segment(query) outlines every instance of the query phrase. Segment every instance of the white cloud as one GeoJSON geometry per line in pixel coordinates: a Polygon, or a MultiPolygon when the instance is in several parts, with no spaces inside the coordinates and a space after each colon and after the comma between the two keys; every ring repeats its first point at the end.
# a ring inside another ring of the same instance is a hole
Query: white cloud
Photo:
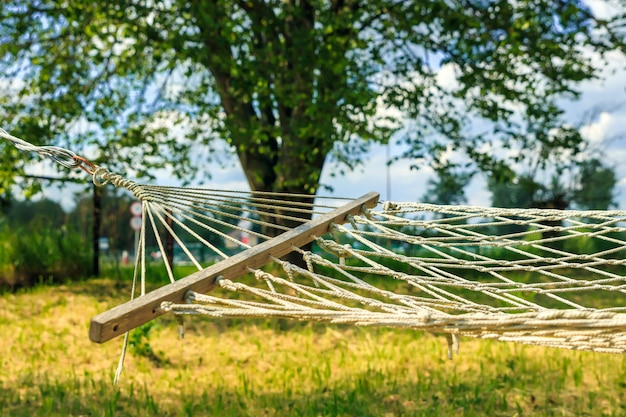
{"type": "Polygon", "coordinates": [[[584,2],[591,10],[594,16],[602,19],[606,19],[616,15],[621,12],[623,13],[625,8],[624,5],[616,1],[598,0],[584,0],[584,2]]]}
{"type": "Polygon", "coordinates": [[[448,91],[453,91],[457,90],[460,86],[457,75],[459,69],[457,64],[453,63],[445,63],[440,69],[437,73],[436,80],[438,85],[448,91]]]}
{"type": "Polygon", "coordinates": [[[580,128],[580,134],[587,140],[593,143],[600,143],[607,138],[608,135],[612,130],[615,124],[615,117],[611,114],[607,112],[602,112],[597,119],[597,120],[580,128]]]}

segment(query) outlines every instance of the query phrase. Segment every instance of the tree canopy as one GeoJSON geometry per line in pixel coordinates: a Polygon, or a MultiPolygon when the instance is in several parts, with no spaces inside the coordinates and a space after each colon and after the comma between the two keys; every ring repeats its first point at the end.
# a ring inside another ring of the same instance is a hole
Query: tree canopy
{"type": "Polygon", "coordinates": [[[467,203],[467,198],[464,189],[472,179],[472,174],[464,171],[456,171],[448,166],[442,166],[435,169],[436,177],[428,179],[426,192],[421,197],[420,201],[426,203],[446,205],[455,205],[467,203]]]}
{"type": "MultiPolygon", "coordinates": [[[[389,0],[171,0],[167,1],[119,0],[101,1],[15,0],[6,2],[0,11],[0,119],[7,130],[29,141],[72,147],[115,169],[133,169],[136,175],[149,174],[154,168],[169,167],[183,179],[204,171],[208,158],[222,158],[218,139],[222,138],[237,155],[252,189],[312,193],[318,189],[321,171],[327,161],[350,167],[360,163],[370,141],[386,143],[393,137],[405,145],[405,156],[420,164],[440,164],[447,153],[457,152],[479,169],[500,177],[509,175],[508,158],[524,158],[523,149],[539,150],[540,155],[553,155],[564,149],[576,153],[582,141],[578,131],[564,124],[559,100],[577,97],[579,83],[596,78],[609,51],[624,51],[625,19],[618,1],[612,18],[600,18],[581,0],[429,0],[416,2],[389,0]]],[[[7,188],[28,162],[5,144],[1,144],[0,194],[7,188]]]]}
{"type": "Polygon", "coordinates": [[[489,181],[488,187],[492,193],[492,204],[497,207],[540,208],[562,209],[573,208],[596,210],[606,210],[615,205],[614,187],[617,183],[615,171],[606,165],[598,157],[586,160],[578,161],[570,164],[565,175],[560,171],[553,172],[544,183],[537,175],[526,173],[510,181],[489,181]]]}

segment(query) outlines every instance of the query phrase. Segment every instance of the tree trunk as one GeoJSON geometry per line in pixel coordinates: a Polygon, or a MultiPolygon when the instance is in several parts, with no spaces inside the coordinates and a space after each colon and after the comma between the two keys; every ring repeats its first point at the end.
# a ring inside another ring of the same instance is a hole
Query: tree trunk
{"type": "MultiPolygon", "coordinates": [[[[306,222],[311,220],[311,215],[307,213],[295,212],[288,209],[290,208],[282,208],[278,207],[274,210],[275,216],[269,215],[262,218],[264,222],[281,226],[281,228],[271,227],[264,227],[262,231],[264,235],[275,237],[285,232],[282,227],[286,227],[290,230],[306,222]],[[278,216],[288,216],[297,218],[302,220],[286,219],[278,216]]],[[[301,255],[297,252],[292,252],[289,254],[282,258],[300,267],[305,267],[306,265],[301,255]]],[[[302,202],[307,203],[311,202],[311,199],[303,197],[286,197],[291,202],[302,202]]],[[[310,243],[301,248],[306,251],[310,250],[312,246],[310,243]]]]}
{"type": "MultiPolygon", "coordinates": [[[[290,194],[283,198],[292,203],[311,203],[312,199],[307,196],[314,196],[317,190],[326,152],[310,152],[303,158],[300,153],[302,146],[311,149],[322,141],[315,138],[291,138],[288,142],[284,140],[280,150],[277,166],[272,167],[275,177],[272,183],[264,184],[264,190],[255,190],[260,191],[270,190],[276,192],[290,194]]],[[[292,210],[288,207],[283,208],[279,206],[274,210],[275,216],[269,216],[263,221],[281,226],[282,228],[265,227],[264,233],[270,236],[276,236],[284,232],[283,228],[292,229],[311,219],[311,213],[304,213],[292,210]],[[295,219],[284,218],[279,216],[291,217],[295,219]]],[[[299,253],[293,252],[283,258],[301,267],[305,267],[305,263],[299,253]]],[[[301,248],[304,250],[311,250],[311,243],[301,248]]]]}

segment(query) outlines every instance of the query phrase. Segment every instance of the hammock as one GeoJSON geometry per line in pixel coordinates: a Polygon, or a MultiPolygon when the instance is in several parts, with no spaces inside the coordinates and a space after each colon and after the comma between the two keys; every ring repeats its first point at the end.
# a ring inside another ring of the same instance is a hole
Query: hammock
{"type": "MultiPolygon", "coordinates": [[[[130,190],[142,203],[142,226],[138,245],[131,301],[92,318],[89,335],[93,342],[103,343],[161,315],[204,315],[215,318],[266,317],[369,326],[403,327],[448,335],[449,355],[458,348],[458,335],[563,348],[615,353],[626,353],[626,211],[588,211],[492,208],[378,201],[378,194],[371,193],[356,199],[323,198],[318,196],[141,185],[96,166],[64,149],[20,144],[24,150],[39,152],[88,171],[97,185],[109,183],[130,190]],[[146,295],[145,282],[148,269],[147,239],[155,240],[160,253],[165,253],[164,235],[170,235],[180,249],[180,261],[194,266],[197,272],[179,279],[168,261],[162,262],[171,283],[146,295]],[[298,253],[303,262],[290,262],[283,257],[290,253],[298,253]],[[135,298],[135,282],[140,282],[140,296],[135,298]],[[228,242],[229,250],[214,242],[228,242]],[[204,256],[198,255],[198,246],[204,247],[204,256]]],[[[0,136],[18,143],[8,134],[0,130],[0,136]]]]}

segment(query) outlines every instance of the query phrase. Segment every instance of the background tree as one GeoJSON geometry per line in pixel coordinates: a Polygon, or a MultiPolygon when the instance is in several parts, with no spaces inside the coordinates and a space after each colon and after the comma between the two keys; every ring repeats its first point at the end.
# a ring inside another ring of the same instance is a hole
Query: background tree
{"type": "MultiPolygon", "coordinates": [[[[522,175],[511,181],[497,181],[492,179],[488,183],[488,187],[492,194],[492,205],[497,207],[518,208],[566,209],[570,208],[607,210],[614,205],[614,190],[617,180],[614,169],[603,164],[601,160],[597,158],[586,160],[574,161],[565,169],[560,169],[548,175],[550,180],[544,183],[536,176],[529,174],[522,175]]],[[[528,226],[509,225],[500,227],[498,234],[522,232],[528,226]]],[[[561,232],[551,230],[542,232],[543,238],[547,239],[557,237],[561,232]]],[[[557,248],[562,248],[565,242],[561,240],[545,244],[557,248]]],[[[561,225],[561,221],[545,221],[541,224],[552,227],[561,225]]]]}
{"type": "MultiPolygon", "coordinates": [[[[172,173],[189,179],[219,147],[214,139],[221,137],[238,156],[251,189],[311,193],[318,190],[321,170],[329,160],[351,167],[360,162],[369,141],[387,142],[408,117],[412,127],[400,138],[417,164],[436,163],[442,147],[465,156],[480,170],[490,172],[497,178],[508,175],[506,156],[493,152],[494,141],[509,149],[535,149],[554,154],[565,148],[576,154],[582,140],[577,131],[563,127],[558,99],[578,97],[577,84],[599,76],[594,62],[603,62],[606,52],[624,49],[623,8],[615,1],[615,18],[600,19],[580,0],[491,1],[299,0],[173,0],[167,3],[126,0],[68,2],[57,0],[13,0],[4,4],[0,12],[0,118],[11,133],[34,142],[69,146],[116,170],[133,169],[131,175],[143,176],[160,167],[175,167],[172,173]],[[454,72],[454,83],[438,82],[442,66],[454,72]],[[471,126],[475,120],[490,126],[486,133],[471,126]]],[[[7,191],[13,174],[23,171],[26,160],[7,144],[0,151],[5,168],[0,169],[0,193],[7,191]]]]}
{"type": "Polygon", "coordinates": [[[577,184],[572,193],[572,201],[580,208],[584,208],[594,210],[605,210],[615,206],[615,200],[614,189],[618,182],[614,169],[605,165],[601,160],[597,159],[581,162],[575,183],[577,184]]]}
{"type": "Polygon", "coordinates": [[[66,224],[67,220],[67,215],[59,203],[48,199],[43,199],[35,201],[27,201],[10,200],[0,212],[5,216],[10,226],[24,227],[30,224],[44,225],[51,228],[59,228],[66,224]]]}
{"type": "MultiPolygon", "coordinates": [[[[508,167],[512,174],[499,178],[492,177],[488,181],[488,187],[492,194],[492,205],[497,207],[544,208],[564,209],[568,208],[605,210],[615,206],[614,189],[618,181],[614,167],[607,164],[604,149],[605,143],[625,139],[624,132],[594,141],[582,141],[576,149],[553,153],[546,149],[540,148],[520,150],[523,155],[514,155],[515,162],[508,167]]],[[[623,102],[609,108],[606,104],[593,107],[584,113],[579,123],[572,130],[583,132],[585,126],[591,125],[606,110],[616,110],[624,106],[623,102]]]]}
{"type": "Polygon", "coordinates": [[[69,221],[70,215],[66,213],[58,202],[47,199],[41,199],[36,201],[24,200],[7,200],[7,204],[0,210],[0,289],[15,288],[34,285],[41,282],[62,281],[84,276],[89,273],[89,266],[92,256],[88,240],[84,240],[74,229],[69,221]]]}
{"type": "MultiPolygon", "coordinates": [[[[108,188],[101,188],[101,202],[100,235],[108,239],[109,243],[109,252],[118,257],[123,250],[128,250],[131,254],[134,249],[134,233],[129,225],[132,215],[129,209],[132,202],[137,201],[127,193],[119,193],[117,190],[108,188]]],[[[77,195],[77,203],[70,214],[71,225],[77,230],[81,232],[84,239],[89,242],[92,237],[94,216],[93,195],[89,193],[77,195]]]]}
{"type": "Polygon", "coordinates": [[[427,190],[419,201],[427,203],[446,205],[457,205],[467,203],[467,198],[465,194],[465,188],[472,179],[473,173],[464,171],[456,165],[448,164],[444,166],[436,167],[435,172],[435,176],[427,181],[427,190]]]}
{"type": "Polygon", "coordinates": [[[490,181],[488,186],[492,194],[492,205],[497,207],[542,208],[564,209],[571,208],[598,210],[606,210],[615,205],[614,196],[614,187],[618,183],[614,169],[605,165],[600,159],[595,158],[574,163],[566,173],[555,173],[550,176],[548,183],[541,183],[539,179],[528,175],[523,175],[510,182],[502,182],[490,181]]]}

